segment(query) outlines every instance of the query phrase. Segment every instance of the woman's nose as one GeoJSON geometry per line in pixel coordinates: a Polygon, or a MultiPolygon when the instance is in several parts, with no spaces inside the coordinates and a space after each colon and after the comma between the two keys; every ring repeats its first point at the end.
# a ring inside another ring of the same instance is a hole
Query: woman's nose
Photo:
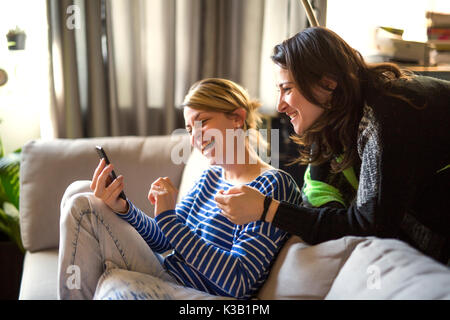
{"type": "Polygon", "coordinates": [[[281,93],[278,95],[277,106],[277,111],[281,113],[284,112],[286,105],[286,104],[283,98],[283,95],[281,93]]]}
{"type": "Polygon", "coordinates": [[[201,128],[196,128],[192,130],[191,139],[191,145],[194,146],[199,143],[201,144],[202,136],[202,132],[201,128]]]}

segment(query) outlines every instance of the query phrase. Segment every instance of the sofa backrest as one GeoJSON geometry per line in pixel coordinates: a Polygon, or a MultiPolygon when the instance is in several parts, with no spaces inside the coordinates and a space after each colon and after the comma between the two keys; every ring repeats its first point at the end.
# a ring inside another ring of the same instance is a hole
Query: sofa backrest
{"type": "Polygon", "coordinates": [[[167,176],[178,186],[180,182],[186,161],[172,161],[172,156],[179,157],[178,151],[189,146],[188,136],[184,136],[120,137],[97,138],[87,139],[59,139],[46,141],[40,140],[33,141],[23,146],[20,174],[20,222],[22,239],[25,249],[31,252],[46,249],[58,247],[59,239],[59,228],[60,202],[65,190],[75,180],[91,180],[94,171],[99,162],[99,158],[95,151],[95,145],[102,145],[114,165],[116,173],[124,175],[125,191],[127,197],[147,214],[153,214],[153,208],[147,200],[147,196],[151,183],[160,176],[167,176]]]}
{"type": "Polygon", "coordinates": [[[181,182],[178,191],[179,191],[177,201],[178,202],[189,192],[196,182],[201,176],[208,166],[209,162],[201,153],[198,149],[193,149],[191,153],[183,171],[181,182]]]}

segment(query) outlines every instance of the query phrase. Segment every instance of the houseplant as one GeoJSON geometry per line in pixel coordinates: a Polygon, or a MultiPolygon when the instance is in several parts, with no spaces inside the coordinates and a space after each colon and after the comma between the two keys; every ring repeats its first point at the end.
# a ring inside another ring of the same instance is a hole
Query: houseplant
{"type": "Polygon", "coordinates": [[[25,44],[26,36],[25,32],[16,26],[16,28],[14,29],[9,30],[9,31],[6,36],[7,37],[8,45],[8,49],[11,50],[24,50],[25,48],[25,44]]]}
{"type": "Polygon", "coordinates": [[[21,148],[15,151],[6,155],[4,153],[2,142],[0,137],[0,262],[0,300],[7,299],[17,299],[19,291],[24,254],[24,250],[21,239],[19,221],[19,171],[21,148]]]}
{"type": "Polygon", "coordinates": [[[19,220],[19,171],[21,148],[7,155],[4,154],[2,142],[0,138],[0,231],[11,239],[23,253],[24,250],[22,244],[20,235],[19,220]]]}

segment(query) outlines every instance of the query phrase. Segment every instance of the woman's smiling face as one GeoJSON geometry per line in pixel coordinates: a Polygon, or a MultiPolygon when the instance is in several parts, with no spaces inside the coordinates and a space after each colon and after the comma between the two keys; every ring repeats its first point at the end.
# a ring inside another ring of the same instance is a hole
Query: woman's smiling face
{"type": "MultiPolygon", "coordinates": [[[[295,131],[298,135],[302,135],[323,113],[324,109],[308,101],[301,93],[297,87],[292,77],[290,72],[286,69],[276,65],[277,85],[279,92],[277,108],[278,112],[283,113],[289,116],[295,131]]],[[[317,99],[324,102],[329,99],[330,93],[323,89],[318,87],[315,93],[317,95],[317,99]]]]}
{"type": "Polygon", "coordinates": [[[234,117],[228,116],[223,112],[197,110],[186,106],[184,110],[185,125],[191,139],[191,145],[199,150],[210,160],[210,164],[220,164],[224,163],[227,150],[226,141],[226,137],[227,129],[234,129],[238,126],[239,128],[240,121],[238,117],[234,117]]]}

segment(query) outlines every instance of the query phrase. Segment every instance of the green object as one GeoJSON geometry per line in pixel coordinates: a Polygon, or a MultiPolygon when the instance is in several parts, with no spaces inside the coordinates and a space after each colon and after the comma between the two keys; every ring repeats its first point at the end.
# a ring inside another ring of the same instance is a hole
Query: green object
{"type": "Polygon", "coordinates": [[[388,32],[401,36],[403,35],[404,31],[403,29],[399,29],[390,27],[385,27],[381,26],[380,28],[388,32]]]}
{"type": "MultiPolygon", "coordinates": [[[[345,208],[346,204],[344,198],[341,193],[338,189],[324,182],[311,179],[310,174],[310,166],[308,166],[304,176],[304,186],[302,190],[308,201],[313,207],[319,207],[327,203],[332,202],[340,202],[345,208]]],[[[351,186],[356,190],[358,189],[359,183],[354,170],[352,166],[342,171],[342,173],[351,186]]],[[[342,161],[343,155],[341,155],[335,159],[338,163],[342,161]]]]}
{"type": "Polygon", "coordinates": [[[439,173],[446,170],[450,168],[450,164],[438,170],[436,173],[439,173]]]}
{"type": "Polygon", "coordinates": [[[22,244],[20,232],[19,215],[19,190],[20,186],[19,175],[20,166],[21,148],[9,154],[5,155],[4,154],[3,146],[0,138],[0,231],[8,236],[11,240],[15,242],[21,251],[25,251],[22,244]]]}
{"type": "Polygon", "coordinates": [[[347,180],[355,190],[357,190],[359,185],[359,183],[354,171],[353,166],[342,171],[343,174],[347,180]]]}
{"type": "Polygon", "coordinates": [[[328,184],[321,181],[312,180],[310,176],[310,166],[308,166],[305,172],[304,179],[304,186],[302,190],[308,201],[313,207],[319,207],[327,203],[332,202],[337,202],[341,203],[345,208],[346,204],[342,195],[338,189],[328,184]]]}
{"type": "MultiPolygon", "coordinates": [[[[359,181],[354,171],[353,166],[342,171],[343,175],[354,189],[357,190],[359,185],[359,181]]],[[[341,155],[336,158],[336,160],[339,164],[342,161],[343,155],[341,155]]]]}

